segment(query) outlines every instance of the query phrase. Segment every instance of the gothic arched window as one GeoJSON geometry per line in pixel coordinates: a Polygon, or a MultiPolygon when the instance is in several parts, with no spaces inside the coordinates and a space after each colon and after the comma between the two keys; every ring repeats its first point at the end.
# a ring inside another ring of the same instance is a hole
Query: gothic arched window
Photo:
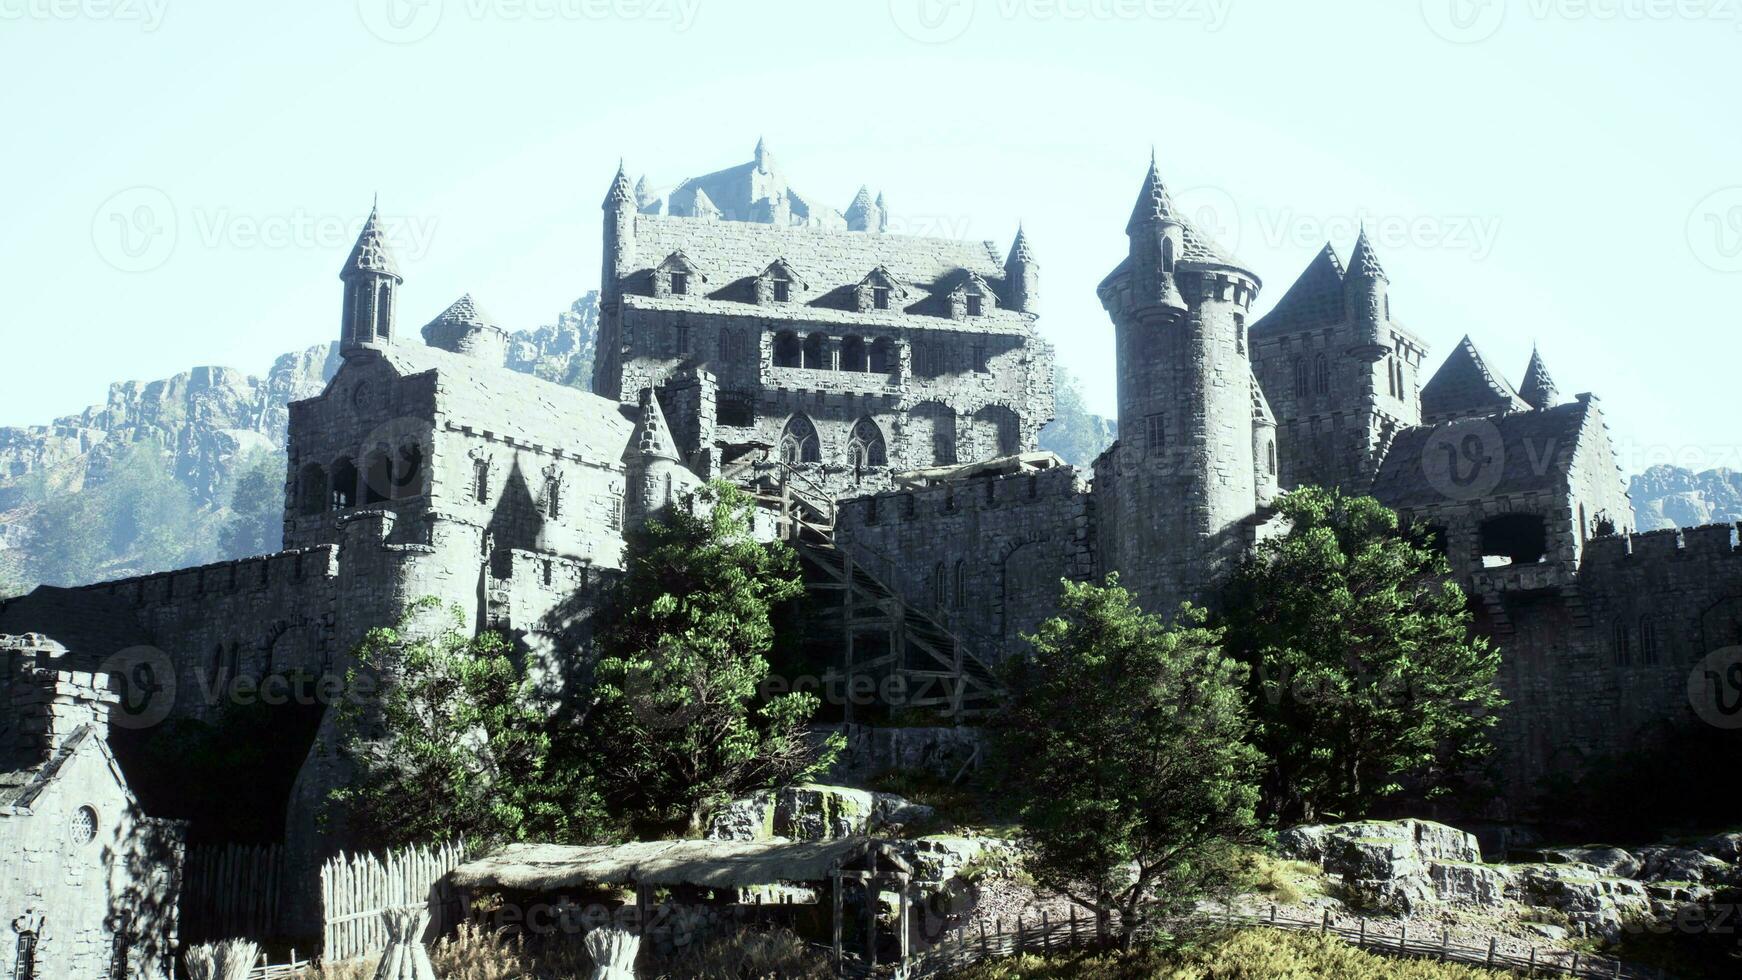
{"type": "Polygon", "coordinates": [[[1613,625],[1613,637],[1615,661],[1618,666],[1626,667],[1632,665],[1630,629],[1625,619],[1617,619],[1613,625]]]}
{"type": "Polygon", "coordinates": [[[334,464],[331,487],[331,506],[333,510],[347,509],[355,506],[359,478],[358,469],[350,457],[342,457],[334,464]]]}
{"type": "Polygon", "coordinates": [[[1294,357],[1291,362],[1294,394],[1297,398],[1306,396],[1308,387],[1307,378],[1307,367],[1304,361],[1299,357],[1294,357]]]}
{"type": "Polygon", "coordinates": [[[1329,372],[1327,358],[1323,353],[1315,356],[1314,365],[1314,381],[1315,393],[1321,395],[1329,394],[1329,372]]]}
{"type": "Polygon", "coordinates": [[[863,416],[855,425],[850,436],[848,446],[848,463],[857,470],[872,467],[881,467],[887,465],[887,454],[886,443],[881,430],[873,419],[863,416]]]}
{"type": "Polygon", "coordinates": [[[1657,629],[1655,619],[1648,614],[1640,617],[1639,625],[1640,645],[1639,643],[1640,662],[1644,665],[1652,665],[1657,663],[1658,657],[1657,629]]]}
{"type": "Polygon", "coordinates": [[[1173,273],[1175,266],[1175,246],[1171,237],[1163,238],[1161,251],[1162,271],[1166,273],[1173,273]]]}
{"type": "Polygon", "coordinates": [[[820,438],[814,425],[809,418],[801,413],[791,417],[784,427],[779,445],[780,460],[789,464],[814,463],[821,461],[820,438]]]}

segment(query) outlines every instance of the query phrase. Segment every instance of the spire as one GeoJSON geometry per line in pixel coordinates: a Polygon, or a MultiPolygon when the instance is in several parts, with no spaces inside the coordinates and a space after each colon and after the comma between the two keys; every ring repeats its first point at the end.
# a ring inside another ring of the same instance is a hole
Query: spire
{"type": "Polygon", "coordinates": [[[1152,147],[1152,158],[1144,182],[1127,227],[1127,233],[1131,233],[1143,224],[1155,221],[1174,219],[1174,206],[1170,195],[1160,177],[1152,147]]]}
{"type": "Polygon", "coordinates": [[[720,210],[707,194],[704,189],[698,188],[695,193],[691,208],[691,216],[696,217],[718,219],[721,214],[720,210]]]}
{"type": "Polygon", "coordinates": [[[619,166],[610,188],[603,203],[603,207],[609,208],[635,202],[635,195],[626,173],[623,163],[620,158],[619,166]]]}
{"type": "Polygon", "coordinates": [[[645,205],[650,195],[647,178],[645,175],[641,175],[635,183],[633,191],[634,198],[638,206],[645,205]]]}
{"type": "Polygon", "coordinates": [[[1358,236],[1348,267],[1349,276],[1389,281],[1380,263],[1363,225],[1358,236]]]}
{"type": "Polygon", "coordinates": [[[881,218],[880,209],[873,203],[871,195],[867,187],[862,185],[849,206],[843,214],[849,230],[875,232],[880,230],[881,218]]]}
{"type": "Polygon", "coordinates": [[[1019,222],[1019,227],[1009,252],[1005,265],[1006,269],[1018,263],[1027,264],[1033,264],[1035,261],[1031,246],[1026,236],[1024,227],[1019,222]]]}
{"type": "Polygon", "coordinates": [[[659,459],[681,461],[671,437],[668,426],[653,388],[641,388],[639,402],[640,414],[624,458],[659,459]]]}
{"type": "Polygon", "coordinates": [[[346,280],[363,273],[388,276],[399,282],[403,281],[379,218],[378,205],[373,207],[340,274],[341,279],[346,280]]]}
{"type": "Polygon", "coordinates": [[[1554,406],[1559,400],[1558,389],[1549,374],[1538,350],[1533,344],[1533,350],[1518,394],[1535,409],[1546,409],[1554,406]]]}
{"type": "Polygon", "coordinates": [[[769,173],[772,169],[772,157],[764,139],[759,136],[754,153],[754,161],[756,170],[769,173]]]}
{"type": "Polygon", "coordinates": [[[475,301],[469,292],[453,303],[433,320],[422,328],[422,337],[427,345],[456,353],[474,357],[500,367],[505,359],[507,334],[475,301]]]}

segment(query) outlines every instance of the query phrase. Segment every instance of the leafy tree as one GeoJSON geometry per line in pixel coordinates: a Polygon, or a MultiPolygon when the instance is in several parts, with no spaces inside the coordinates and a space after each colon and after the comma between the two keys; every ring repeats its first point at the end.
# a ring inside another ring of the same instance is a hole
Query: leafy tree
{"type": "Polygon", "coordinates": [[[1271,762],[1263,782],[1266,811],[1284,823],[1362,815],[1410,785],[1437,795],[1490,750],[1489,731],[1503,702],[1494,683],[1501,655],[1484,640],[1471,635],[1472,617],[1461,589],[1449,579],[1449,567],[1432,543],[1401,528],[1397,515],[1370,497],[1348,497],[1336,490],[1305,487],[1284,496],[1278,506],[1292,529],[1261,545],[1228,586],[1224,608],[1230,652],[1252,667],[1249,688],[1259,747],[1271,762]]]}
{"type": "Polygon", "coordinates": [[[1039,436],[1040,448],[1052,451],[1073,465],[1083,468],[1089,467],[1111,442],[1115,434],[1116,422],[1092,413],[1084,399],[1079,380],[1062,366],[1055,366],[1054,375],[1055,408],[1054,417],[1042,430],[1039,436]]]}
{"type": "Polygon", "coordinates": [[[0,600],[24,594],[28,590],[26,584],[16,568],[12,557],[0,551],[0,600]]]}
{"type": "Polygon", "coordinates": [[[1235,844],[1254,837],[1257,753],[1245,742],[1249,721],[1242,698],[1242,667],[1222,655],[1220,632],[1204,627],[1204,613],[1187,605],[1172,625],[1139,610],[1113,574],[1105,585],[1065,582],[1060,615],[1040,625],[1030,658],[1015,658],[1007,669],[1008,700],[991,727],[994,749],[1033,856],[1028,865],[1038,884],[1059,891],[1095,914],[1104,938],[1116,928],[1122,945],[1129,946],[1139,928],[1154,919],[1183,912],[1230,873],[1235,844]]]}
{"type": "Polygon", "coordinates": [[[281,549],[283,528],[285,459],[282,454],[262,451],[251,454],[240,463],[232,487],[227,519],[218,531],[218,549],[223,558],[240,558],[273,553],[281,549]]]}
{"type": "Polygon", "coordinates": [[[204,529],[198,502],[187,488],[173,478],[164,449],[154,440],[143,440],[120,448],[107,462],[106,469],[90,474],[83,490],[70,491],[45,475],[36,481],[29,492],[35,508],[28,522],[30,533],[26,570],[31,578],[55,585],[79,584],[121,574],[145,573],[200,563],[212,556],[211,542],[204,529]]]}
{"type": "Polygon", "coordinates": [[[331,795],[355,831],[375,847],[461,836],[473,843],[588,839],[599,831],[601,818],[584,773],[559,771],[549,765],[551,738],[545,727],[547,711],[531,697],[527,679],[511,657],[509,642],[495,631],[472,636],[458,607],[443,612],[435,598],[416,601],[398,627],[372,629],[356,650],[339,716],[343,755],[356,767],[356,779],[331,795]],[[424,627],[431,619],[441,621],[439,630],[424,627]]]}
{"type": "Polygon", "coordinates": [[[820,705],[817,695],[803,692],[771,694],[761,689],[770,676],[771,608],[802,593],[796,554],[787,545],[758,543],[751,534],[752,500],[740,490],[717,482],[700,491],[690,503],[651,520],[629,535],[625,574],[601,638],[590,755],[597,760],[612,803],[640,823],[700,829],[711,807],[742,791],[802,777],[829,763],[839,749],[838,739],[819,749],[806,737],[805,725],[820,705]]]}

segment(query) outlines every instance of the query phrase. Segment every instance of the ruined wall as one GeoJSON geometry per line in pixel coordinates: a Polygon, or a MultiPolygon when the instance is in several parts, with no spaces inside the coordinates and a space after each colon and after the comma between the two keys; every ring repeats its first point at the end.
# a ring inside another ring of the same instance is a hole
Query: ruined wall
{"type": "Polygon", "coordinates": [[[909,603],[952,630],[982,656],[999,658],[1026,648],[1020,637],[1056,610],[1061,579],[1086,580],[1095,573],[1090,499],[1073,468],[1061,467],[1030,474],[960,480],[922,489],[879,494],[841,502],[836,544],[909,603]]]}

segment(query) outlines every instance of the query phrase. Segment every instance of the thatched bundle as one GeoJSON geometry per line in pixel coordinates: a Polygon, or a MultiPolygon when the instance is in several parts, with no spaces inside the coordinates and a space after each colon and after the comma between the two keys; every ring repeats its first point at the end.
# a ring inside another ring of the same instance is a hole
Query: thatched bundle
{"type": "Polygon", "coordinates": [[[430,917],[426,908],[384,911],[383,918],[388,938],[388,945],[374,975],[374,980],[436,980],[434,971],[422,941],[422,936],[428,925],[430,917]]]}
{"type": "Polygon", "coordinates": [[[246,980],[259,959],[259,946],[247,940],[235,939],[214,944],[208,943],[190,947],[183,953],[183,963],[190,980],[246,980]]]}
{"type": "Polygon", "coordinates": [[[582,943],[595,964],[589,980],[635,980],[634,964],[639,948],[639,937],[625,930],[606,928],[600,928],[588,933],[582,943]]]}

